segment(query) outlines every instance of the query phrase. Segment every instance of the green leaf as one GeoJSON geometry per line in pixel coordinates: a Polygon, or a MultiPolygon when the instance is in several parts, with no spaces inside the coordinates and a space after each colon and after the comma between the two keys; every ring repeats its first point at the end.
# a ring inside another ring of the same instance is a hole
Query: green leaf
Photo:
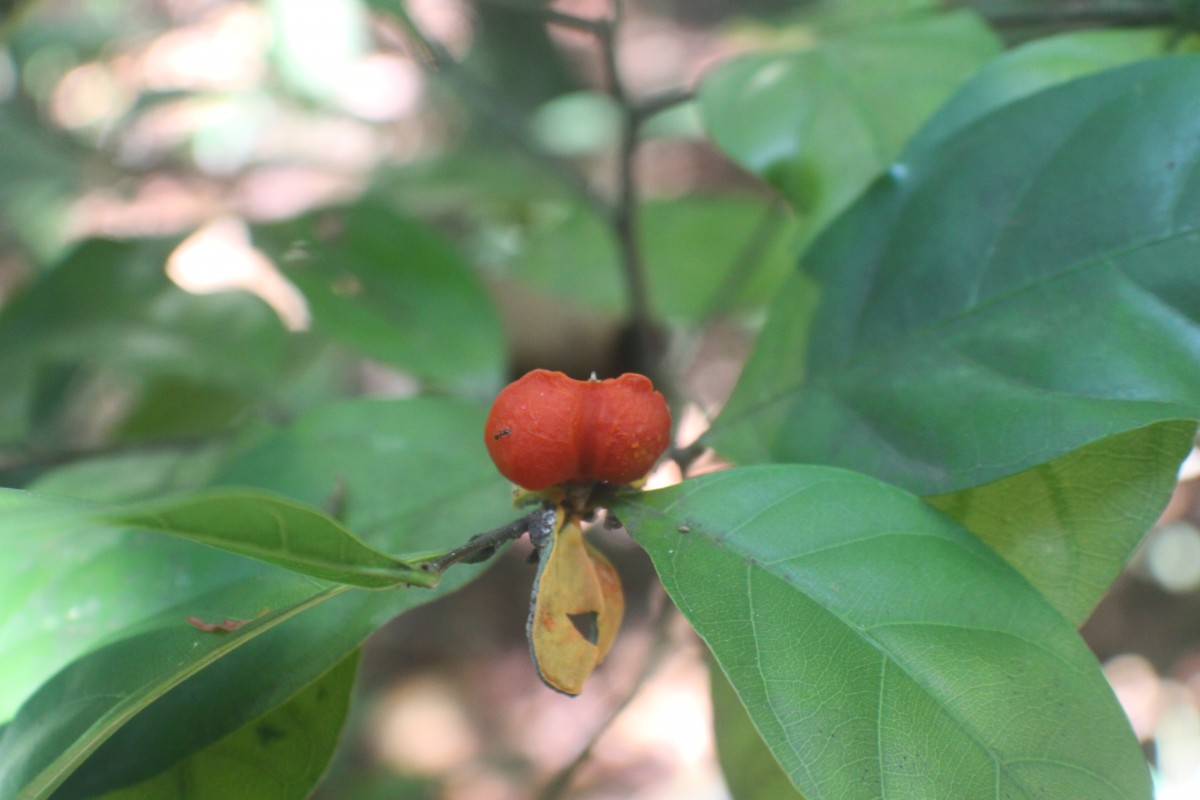
{"type": "Polygon", "coordinates": [[[439,153],[436,157],[381,169],[376,190],[412,213],[437,218],[452,215],[466,219],[477,218],[493,220],[522,212],[549,199],[566,200],[573,196],[548,165],[533,162],[508,148],[488,142],[468,139],[451,150],[439,153]]]}
{"type": "MultiPolygon", "coordinates": [[[[380,592],[352,589],[343,594],[321,600],[298,616],[241,645],[153,702],[121,729],[102,731],[109,736],[55,794],[56,800],[83,799],[145,780],[282,704],[358,647],[371,632],[405,610],[429,602],[459,586],[480,570],[472,568],[450,573],[433,592],[415,589],[392,592],[380,592]],[[139,753],[136,761],[121,757],[130,752],[139,753]]],[[[231,615],[227,610],[215,609],[202,620],[216,623],[231,615]]],[[[90,664],[86,672],[96,681],[106,665],[90,664]]],[[[144,658],[139,646],[132,651],[144,658]]],[[[131,656],[113,653],[113,659],[131,656]]]]}
{"type": "Polygon", "coordinates": [[[621,126],[621,109],[609,94],[597,91],[577,91],[558,96],[542,104],[531,117],[530,126],[533,135],[546,152],[557,157],[578,157],[595,155],[613,147],[619,141],[621,126]]]}
{"type": "Polygon", "coordinates": [[[1167,503],[1176,484],[1179,465],[1190,451],[1196,434],[1196,423],[1179,421],[1156,424],[1103,439],[1054,460],[993,483],[927,499],[933,505],[959,521],[1000,554],[1076,626],[1082,624],[1167,503]]]}
{"type": "MultiPolygon", "coordinates": [[[[358,647],[371,632],[399,613],[452,591],[481,570],[480,566],[457,566],[444,575],[436,590],[348,591],[329,598],[319,583],[256,561],[170,537],[108,530],[70,530],[56,525],[10,527],[11,513],[0,524],[0,544],[10,556],[0,563],[0,591],[0,656],[22,651],[22,641],[32,633],[47,652],[56,643],[68,653],[45,652],[39,682],[86,648],[88,654],[68,666],[24,705],[0,750],[0,773],[17,785],[50,786],[93,752],[58,791],[59,798],[89,797],[146,780],[283,703],[358,647]],[[109,714],[99,705],[57,715],[55,695],[67,686],[76,697],[111,695],[114,681],[125,681],[118,691],[132,717],[109,714]],[[277,620],[278,603],[264,602],[258,595],[297,586],[308,591],[298,602],[312,604],[285,622],[277,620]],[[265,605],[273,612],[231,633],[202,633],[186,623],[188,615],[207,623],[255,617],[265,605]],[[185,634],[232,643],[202,670],[194,659],[206,658],[210,651],[192,647],[185,634]],[[273,626],[247,641],[245,633],[273,626]],[[121,677],[135,664],[138,674],[121,677]]],[[[481,443],[485,408],[439,398],[401,401],[359,401],[321,409],[271,437],[236,461],[224,474],[225,481],[284,494],[311,506],[340,505],[345,524],[377,549],[392,552],[440,551],[465,542],[470,535],[513,519],[509,484],[494,470],[481,443]]],[[[0,657],[0,674],[10,668],[5,657],[0,657]]]]}
{"type": "Polygon", "coordinates": [[[819,30],[839,30],[879,25],[939,11],[939,6],[945,5],[941,0],[819,0],[800,8],[796,15],[800,21],[819,30]]]}
{"type": "Polygon", "coordinates": [[[496,392],[503,374],[504,351],[498,316],[481,284],[450,242],[417,220],[401,215],[370,199],[350,208],[320,211],[294,221],[256,230],[254,239],[287,268],[286,275],[304,293],[317,328],[335,340],[371,358],[388,363],[435,385],[482,399],[496,392]]]}
{"type": "Polygon", "coordinates": [[[217,483],[255,487],[280,493],[317,507],[338,506],[338,519],[375,548],[386,552],[436,551],[462,544],[471,533],[496,526],[516,516],[511,503],[511,484],[494,469],[482,440],[487,411],[482,406],[440,398],[417,398],[405,400],[356,400],[328,406],[307,415],[234,461],[217,477],[217,483]]]}
{"type": "Polygon", "coordinates": [[[970,798],[1023,797],[1150,798],[1149,775],[1136,740],[1096,661],[1071,626],[1009,565],[957,523],[905,492],[861,475],[829,468],[785,465],[731,470],[694,479],[672,488],[628,498],[615,509],[636,540],[648,551],[669,595],[707,643],[790,779],[808,800],[940,797],[970,798]]]}
{"type": "MultiPolygon", "coordinates": [[[[646,276],[651,304],[658,314],[674,320],[696,321],[727,312],[753,310],[766,306],[791,267],[794,247],[801,231],[797,220],[785,209],[766,200],[746,197],[694,197],[646,202],[639,211],[639,234],[644,250],[646,276]]],[[[561,215],[546,215],[540,227],[535,227],[513,266],[515,275],[536,287],[573,300],[585,307],[619,314],[626,306],[626,292],[617,246],[607,225],[586,208],[563,206],[561,215]]]]}
{"type": "Polygon", "coordinates": [[[195,489],[209,482],[220,467],[226,454],[226,448],[221,442],[208,442],[187,450],[172,448],[148,449],[102,456],[73,462],[45,473],[27,488],[39,493],[113,503],[132,502],[195,489]]]}
{"type": "Polygon", "coordinates": [[[794,366],[777,378],[761,370],[734,390],[733,413],[721,415],[708,441],[736,461],[777,460],[848,466],[924,494],[944,493],[992,481],[1051,460],[1101,438],[1161,421],[1197,418],[1200,403],[1200,273],[1189,266],[1200,231],[1200,173],[1190,167],[1200,156],[1200,100],[1192,90],[1200,75],[1200,58],[1173,56],[1086,77],[1003,107],[937,147],[901,162],[816,242],[805,258],[805,273],[785,289],[757,346],[775,362],[791,360],[794,366]],[[820,301],[806,339],[797,337],[787,300],[812,281],[820,287],[820,301]]]}
{"type": "Polygon", "coordinates": [[[719,66],[705,77],[699,89],[700,109],[711,138],[736,161],[778,187],[818,229],[850,203],[897,156],[912,133],[972,73],[1000,51],[1000,41],[974,13],[963,11],[948,14],[924,15],[866,29],[819,43],[807,51],[743,56],[719,66]]]}
{"type": "MultiPolygon", "coordinates": [[[[81,244],[58,266],[5,306],[0,317],[0,387],[0,446],[28,435],[36,424],[42,437],[76,439],[70,426],[83,416],[94,427],[95,397],[87,393],[88,384],[105,378],[106,395],[135,408],[138,395],[152,389],[158,381],[173,380],[195,386],[210,386],[238,396],[243,403],[264,399],[281,371],[287,336],[277,316],[264,302],[242,291],[193,296],[175,286],[164,273],[165,262],[175,242],[154,240],[128,242],[93,240],[81,244]]],[[[185,416],[189,408],[177,406],[176,412],[185,416]]]]}
{"type": "Polygon", "coordinates": [[[310,607],[351,589],[342,587],[321,590],[307,577],[276,574],[243,581],[194,598],[124,631],[121,637],[84,655],[49,680],[22,707],[0,741],[0,796],[37,800],[48,797],[79,765],[119,728],[174,687],[239,646],[310,607]],[[188,623],[189,618],[237,619],[249,621],[241,627],[225,633],[204,633],[188,623]]]}
{"type": "MultiPolygon", "coordinates": [[[[0,108],[0,230],[7,241],[20,245],[37,258],[48,261],[60,256],[67,238],[66,222],[72,201],[82,188],[88,151],[73,138],[63,135],[62,129],[46,127],[35,103],[5,102],[0,108]]],[[[5,17],[15,4],[15,0],[8,0],[0,6],[0,37],[6,38],[5,17]]]]}
{"type": "Polygon", "coordinates": [[[909,153],[931,148],[1002,106],[1055,85],[1103,70],[1166,54],[1181,45],[1176,31],[1149,28],[1077,31],[1034,40],[1004,53],[974,74],[948,102],[941,106],[909,144],[909,153]]]}
{"type": "Polygon", "coordinates": [[[335,521],[315,509],[284,498],[247,490],[211,490],[194,496],[101,512],[100,519],[110,524],[176,536],[254,558],[314,577],[365,588],[387,588],[399,585],[433,586],[437,576],[371,548],[335,521]]]}
{"type": "Polygon", "coordinates": [[[282,705],[157,776],[134,786],[104,795],[103,800],[230,800],[238,798],[257,800],[302,800],[309,795],[331,759],[345,720],[357,670],[360,651],[355,651],[323,676],[282,705]]]}
{"type": "Polygon", "coordinates": [[[0,569],[0,719],[9,719],[24,700],[54,673],[104,639],[185,599],[261,573],[264,565],[223,552],[156,535],[130,533],[97,524],[94,505],[29,492],[2,490],[0,494],[0,569]]]}
{"type": "Polygon", "coordinates": [[[759,734],[737,694],[715,662],[710,670],[711,694],[713,709],[713,729],[719,764],[728,789],[734,800],[804,800],[796,789],[759,734]]]}

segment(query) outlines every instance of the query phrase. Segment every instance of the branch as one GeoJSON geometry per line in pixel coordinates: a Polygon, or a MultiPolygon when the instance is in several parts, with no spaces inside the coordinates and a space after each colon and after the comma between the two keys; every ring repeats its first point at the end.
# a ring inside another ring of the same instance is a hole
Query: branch
{"type": "Polygon", "coordinates": [[[548,530],[553,526],[555,510],[552,506],[539,509],[498,528],[474,535],[464,544],[434,559],[421,563],[420,568],[424,571],[440,575],[451,566],[458,563],[477,563],[491,558],[499,547],[518,538],[531,530],[548,530]]]}
{"type": "Polygon", "coordinates": [[[541,148],[520,119],[514,116],[491,89],[474,78],[439,42],[428,37],[416,24],[402,1],[397,4],[396,16],[412,42],[413,57],[425,63],[427,71],[432,73],[441,72],[458,86],[474,106],[485,115],[519,152],[547,169],[573,192],[579,195],[600,217],[607,218],[611,215],[611,208],[590,186],[580,174],[564,162],[548,154],[541,148]]]}
{"type": "MultiPolygon", "coordinates": [[[[679,101],[673,97],[665,106],[660,101],[651,106],[634,107],[621,76],[616,56],[616,35],[621,23],[622,0],[613,0],[612,16],[608,19],[582,18],[538,6],[516,6],[502,0],[483,0],[492,5],[532,15],[546,22],[586,32],[594,36],[600,48],[603,74],[607,92],[621,112],[621,128],[617,156],[616,197],[612,205],[599,210],[612,227],[616,238],[630,306],[631,326],[639,360],[648,360],[653,347],[652,323],[636,221],[637,193],[633,172],[641,122],[663,109],[679,101]]],[[[649,371],[639,363],[640,371],[649,371]]]]}
{"type": "Polygon", "coordinates": [[[476,81],[440,44],[424,35],[401,3],[397,12],[400,21],[432,69],[445,72],[523,153],[535,161],[549,166],[558,177],[585,200],[593,211],[609,223],[616,239],[630,310],[630,322],[638,370],[651,373],[656,356],[653,316],[650,306],[637,224],[638,193],[634,173],[641,125],[656,114],[692,99],[692,93],[684,90],[669,91],[634,104],[622,78],[617,60],[616,39],[622,16],[622,0],[613,0],[613,11],[609,20],[580,17],[540,6],[519,6],[505,0],[479,0],[493,6],[532,16],[544,22],[591,34],[600,48],[606,91],[621,111],[621,124],[616,167],[616,195],[611,204],[600,197],[577,171],[542,151],[520,120],[514,118],[487,88],[476,81]]]}
{"type": "Polygon", "coordinates": [[[630,308],[631,324],[638,361],[653,361],[653,325],[647,290],[637,225],[636,212],[638,203],[637,186],[634,175],[636,151],[639,143],[641,122],[645,118],[635,113],[621,75],[616,55],[616,35],[620,24],[622,8],[621,0],[613,0],[613,16],[597,33],[608,92],[622,112],[616,179],[617,194],[611,218],[617,240],[630,308]]]}
{"type": "Polygon", "coordinates": [[[709,449],[699,438],[696,441],[685,447],[673,447],[668,450],[666,456],[677,464],[680,470],[682,475],[686,477],[688,470],[692,464],[694,462],[709,449]]]}
{"type": "Polygon", "coordinates": [[[644,122],[657,115],[680,105],[693,101],[696,93],[685,89],[674,89],[665,91],[647,98],[635,105],[631,110],[640,123],[644,122]]]}

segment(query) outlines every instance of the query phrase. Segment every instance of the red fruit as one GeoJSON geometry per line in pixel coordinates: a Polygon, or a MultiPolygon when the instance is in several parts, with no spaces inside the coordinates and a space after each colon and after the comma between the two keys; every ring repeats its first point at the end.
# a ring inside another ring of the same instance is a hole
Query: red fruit
{"type": "Polygon", "coordinates": [[[494,401],[484,432],[488,452],[501,473],[519,486],[535,491],[558,484],[597,481],[628,483],[643,477],[669,445],[671,418],[665,400],[644,375],[628,373],[615,379],[578,381],[558,372],[533,370],[503,389],[494,401]]]}

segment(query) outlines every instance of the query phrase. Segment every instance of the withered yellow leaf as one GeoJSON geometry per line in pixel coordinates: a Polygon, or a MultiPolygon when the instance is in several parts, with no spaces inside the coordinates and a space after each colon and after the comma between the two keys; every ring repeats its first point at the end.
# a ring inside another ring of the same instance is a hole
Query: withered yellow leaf
{"type": "Polygon", "coordinates": [[[624,598],[618,574],[607,558],[585,541],[578,519],[560,506],[556,513],[555,524],[550,536],[539,548],[539,565],[534,585],[527,631],[534,663],[542,680],[553,689],[569,695],[578,695],[586,680],[611,648],[624,613],[624,598]]]}

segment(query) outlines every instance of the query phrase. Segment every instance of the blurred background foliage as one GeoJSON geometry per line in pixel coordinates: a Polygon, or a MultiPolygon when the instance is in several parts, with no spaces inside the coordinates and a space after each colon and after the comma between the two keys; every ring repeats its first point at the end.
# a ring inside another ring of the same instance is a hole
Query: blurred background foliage
{"type": "MultiPolygon", "coordinates": [[[[396,419],[383,405],[332,405],[353,398],[457,397],[464,407],[430,423],[451,432],[510,377],[536,365],[583,376],[635,369],[663,375],[687,445],[726,400],[766,308],[811,237],[883,171],[920,125],[968,78],[1008,47],[1055,32],[1121,26],[1125,33],[1050,52],[1064,75],[1195,45],[1186,33],[1154,27],[1196,20],[1195,2],[647,0],[625,3],[614,43],[619,84],[595,32],[554,18],[606,19],[609,2],[509,0],[41,0],[0,4],[0,484],[97,499],[134,501],[219,480],[267,486],[334,509],[338,476],[359,474],[376,495],[350,496],[346,514],[356,531],[383,535],[398,518],[473,533],[506,511],[503,484],[403,495],[422,482],[410,467],[375,476],[396,419]],[[630,247],[644,270],[644,286],[630,284],[630,247]]],[[[367,646],[348,731],[319,796],[335,798],[527,798],[540,786],[577,797],[724,798],[711,740],[705,662],[685,626],[664,615],[648,561],[634,546],[614,545],[631,603],[625,642],[582,699],[555,697],[538,685],[524,650],[522,627],[531,571],[518,547],[466,590],[397,618],[367,646]]],[[[1194,790],[1200,751],[1199,536],[1194,468],[1158,530],[1086,630],[1160,768],[1194,790]]],[[[348,713],[312,689],[272,713],[299,717],[348,713]]],[[[68,570],[64,608],[105,587],[68,570]]],[[[346,656],[321,680],[346,685],[358,656],[346,656]]],[[[148,545],[140,571],[153,573],[169,543],[148,545]]],[[[449,462],[470,447],[470,434],[447,445],[449,462]]],[[[94,571],[103,541],[78,561],[94,571]]],[[[385,620],[399,608],[381,605],[369,618],[385,620]]]]}

